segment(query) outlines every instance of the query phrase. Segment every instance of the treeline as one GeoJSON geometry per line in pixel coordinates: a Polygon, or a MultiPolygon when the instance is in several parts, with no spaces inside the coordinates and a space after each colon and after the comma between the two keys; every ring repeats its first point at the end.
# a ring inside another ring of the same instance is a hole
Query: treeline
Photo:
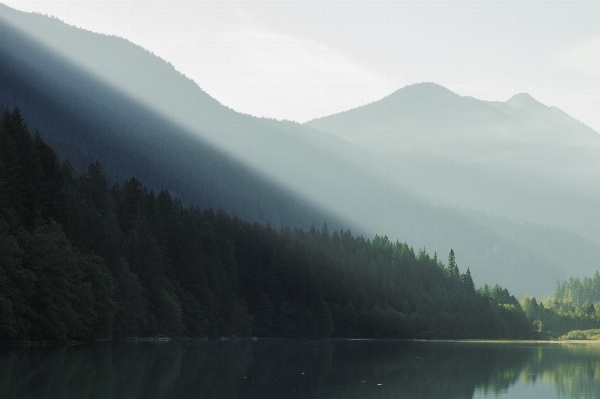
{"type": "Polygon", "coordinates": [[[591,311],[591,306],[598,306],[598,310],[600,315],[600,274],[597,270],[593,277],[584,277],[582,281],[580,279],[571,277],[570,279],[561,283],[557,281],[555,292],[553,298],[559,305],[562,311],[566,311],[575,306],[580,308],[584,308],[591,311]]]}
{"type": "Polygon", "coordinates": [[[136,178],[110,186],[99,162],[94,162],[83,175],[75,172],[68,161],[60,165],[54,152],[36,132],[32,137],[18,109],[4,111],[0,124],[0,312],[0,340],[94,340],[138,336],[192,336],[329,337],[466,338],[529,338],[534,334],[521,307],[505,298],[501,287],[489,292],[475,290],[469,270],[461,274],[451,250],[447,265],[422,250],[416,252],[405,243],[391,242],[385,237],[375,237],[372,241],[353,236],[349,230],[329,232],[326,224],[320,229],[274,229],[268,224],[246,222],[223,212],[184,206],[165,189],[157,194],[148,190],[136,178]]]}
{"type": "MultiPolygon", "coordinates": [[[[0,25],[0,80],[0,113],[7,106],[17,104],[32,126],[39,126],[42,137],[57,153],[61,160],[70,159],[76,171],[85,172],[90,163],[96,159],[102,159],[104,170],[121,181],[134,175],[155,191],[167,186],[185,203],[207,207],[222,207],[247,219],[265,222],[269,220],[278,227],[287,225],[308,228],[313,220],[325,220],[326,211],[310,206],[290,192],[262,178],[184,129],[178,124],[138,103],[104,82],[87,74],[78,67],[37,42],[10,24],[0,25]]],[[[99,46],[87,44],[86,48],[94,47],[99,52],[119,46],[122,55],[132,57],[138,67],[129,70],[134,75],[151,69],[161,78],[132,79],[155,83],[141,86],[152,92],[151,98],[158,98],[164,90],[176,90],[181,106],[191,107],[188,114],[197,116],[201,120],[212,121],[223,112],[235,116],[235,112],[220,105],[192,82],[178,74],[165,72],[173,69],[166,63],[130,43],[72,28],[72,34],[109,41],[99,46]],[[198,99],[193,98],[191,91],[199,95],[198,99]]],[[[52,22],[43,17],[30,15],[33,25],[45,26],[49,33],[67,26],[56,21],[52,22]]],[[[253,121],[251,133],[261,133],[266,130],[280,132],[266,124],[253,121]]],[[[331,220],[334,225],[342,226],[337,220],[331,220]]],[[[223,124],[213,122],[217,129],[223,124]]],[[[237,126],[230,131],[238,131],[237,126]]]]}
{"type": "Polygon", "coordinates": [[[542,301],[537,301],[535,297],[526,297],[521,300],[521,307],[526,313],[534,328],[544,336],[550,338],[555,338],[574,330],[587,330],[600,329],[600,275],[597,270],[593,278],[585,277],[581,280],[573,277],[563,282],[557,281],[554,295],[542,301]]]}

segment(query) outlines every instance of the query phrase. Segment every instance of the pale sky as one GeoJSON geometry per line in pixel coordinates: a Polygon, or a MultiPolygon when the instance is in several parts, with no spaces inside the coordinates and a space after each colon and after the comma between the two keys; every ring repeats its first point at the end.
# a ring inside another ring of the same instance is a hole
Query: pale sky
{"type": "Polygon", "coordinates": [[[494,101],[505,101],[515,93],[525,92],[547,105],[555,105],[600,132],[600,2],[408,2],[312,1],[244,2],[40,1],[1,1],[10,7],[52,15],[69,24],[96,32],[124,37],[168,61],[221,103],[240,112],[261,116],[303,122],[375,101],[406,85],[422,82],[437,82],[458,94],[494,101]]]}

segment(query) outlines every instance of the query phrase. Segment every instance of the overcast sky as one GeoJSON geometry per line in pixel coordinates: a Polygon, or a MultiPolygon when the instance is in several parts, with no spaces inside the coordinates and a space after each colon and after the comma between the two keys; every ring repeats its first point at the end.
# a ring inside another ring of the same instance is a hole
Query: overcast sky
{"type": "Polygon", "coordinates": [[[379,99],[406,85],[422,82],[436,82],[459,94],[487,100],[504,101],[519,92],[526,92],[545,104],[557,106],[600,132],[600,2],[418,2],[291,2],[225,2],[21,1],[0,0],[13,8],[52,15],[69,24],[93,31],[124,37],[167,60],[220,102],[238,111],[255,115],[302,122],[362,105],[379,99]]]}

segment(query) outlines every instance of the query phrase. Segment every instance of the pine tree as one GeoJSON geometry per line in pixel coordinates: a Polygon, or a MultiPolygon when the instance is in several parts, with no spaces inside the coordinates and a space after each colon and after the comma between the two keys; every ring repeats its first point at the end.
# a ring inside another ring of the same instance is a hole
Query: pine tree
{"type": "Polygon", "coordinates": [[[455,255],[453,249],[451,249],[448,258],[448,263],[447,267],[449,275],[456,278],[459,278],[459,270],[456,263],[455,259],[455,255]]]}
{"type": "Polygon", "coordinates": [[[465,271],[467,272],[461,275],[461,279],[463,283],[463,285],[467,291],[467,292],[472,293],[475,291],[474,282],[473,282],[471,274],[469,268],[465,271]]]}

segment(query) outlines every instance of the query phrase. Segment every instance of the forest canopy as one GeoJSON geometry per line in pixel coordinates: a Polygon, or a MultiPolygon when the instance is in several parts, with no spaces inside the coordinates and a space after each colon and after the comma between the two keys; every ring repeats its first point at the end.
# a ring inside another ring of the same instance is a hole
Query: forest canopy
{"type": "Polygon", "coordinates": [[[320,229],[274,229],[271,225],[242,220],[223,211],[185,206],[165,188],[156,194],[135,178],[110,185],[99,161],[92,163],[86,173],[77,174],[67,159],[61,166],[53,149],[47,145],[36,130],[32,136],[18,108],[4,111],[0,123],[0,312],[0,338],[4,340],[96,340],[144,336],[175,336],[341,337],[450,338],[531,338],[535,334],[520,304],[499,285],[495,290],[475,290],[469,269],[461,273],[453,250],[446,263],[422,249],[416,252],[407,244],[376,235],[372,241],[342,229],[330,232],[325,222],[320,229]]]}

